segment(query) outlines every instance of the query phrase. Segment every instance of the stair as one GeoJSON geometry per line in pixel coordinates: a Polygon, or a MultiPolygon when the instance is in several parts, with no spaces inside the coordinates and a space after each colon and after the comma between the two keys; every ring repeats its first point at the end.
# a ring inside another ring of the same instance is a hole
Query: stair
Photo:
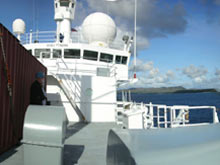
{"type": "Polygon", "coordinates": [[[71,88],[70,86],[71,85],[67,85],[68,83],[63,81],[62,77],[61,79],[59,75],[57,75],[55,76],[59,83],[60,87],[70,102],[70,103],[79,117],[81,121],[86,121],[86,119],[84,115],[81,111],[77,105],[75,101],[76,93],[75,93],[71,90],[68,89],[68,87],[69,86],[69,88],[71,88]]]}

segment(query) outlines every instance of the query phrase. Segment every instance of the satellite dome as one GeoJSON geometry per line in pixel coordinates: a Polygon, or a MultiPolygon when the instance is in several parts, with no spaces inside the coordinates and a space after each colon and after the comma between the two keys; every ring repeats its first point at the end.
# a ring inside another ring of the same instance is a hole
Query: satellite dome
{"type": "Polygon", "coordinates": [[[25,22],[21,19],[17,19],[15,20],[14,20],[12,25],[13,31],[14,33],[20,35],[20,34],[24,34],[25,32],[25,22]]]}
{"type": "Polygon", "coordinates": [[[82,25],[82,32],[84,39],[85,39],[91,44],[93,44],[101,46],[106,46],[114,40],[117,32],[115,23],[110,16],[107,15],[103,13],[97,12],[92,14],[91,14],[85,18],[85,19],[82,25]]]}

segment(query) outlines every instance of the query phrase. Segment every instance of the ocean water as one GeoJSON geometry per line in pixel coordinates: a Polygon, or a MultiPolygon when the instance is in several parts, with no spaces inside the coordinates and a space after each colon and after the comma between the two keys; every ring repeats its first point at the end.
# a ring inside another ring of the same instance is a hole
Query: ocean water
{"type": "MultiPolygon", "coordinates": [[[[206,92],[208,93],[176,93],[156,94],[143,94],[139,93],[131,94],[131,99],[136,102],[150,103],[151,102],[154,104],[160,104],[173,106],[171,105],[180,105],[199,106],[215,106],[218,110],[217,112],[220,120],[220,93],[210,93],[206,92]]],[[[190,123],[205,122],[212,122],[212,111],[209,109],[205,110],[190,111],[190,123]]],[[[118,96],[118,100],[121,100],[121,95],[119,92],[118,96]]]]}

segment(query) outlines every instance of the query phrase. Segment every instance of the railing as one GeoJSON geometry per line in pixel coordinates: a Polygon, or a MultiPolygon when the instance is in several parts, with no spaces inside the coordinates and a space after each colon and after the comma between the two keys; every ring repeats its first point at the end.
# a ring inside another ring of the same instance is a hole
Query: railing
{"type": "Polygon", "coordinates": [[[74,63],[75,61],[74,65],[73,64],[72,62],[65,62],[64,59],[58,58],[56,64],[57,66],[59,71],[62,72],[71,72],[69,73],[77,75],[80,74],[87,74],[96,76],[97,74],[97,68],[102,68],[109,69],[109,77],[115,77],[116,75],[116,68],[115,64],[113,64],[107,63],[102,65],[100,64],[99,63],[98,67],[96,63],[87,63],[80,61],[75,60],[74,63]],[[71,68],[68,66],[73,66],[75,67],[71,68]],[[82,68],[90,68],[87,70],[82,68]]]}
{"type": "Polygon", "coordinates": [[[171,106],[152,104],[153,103],[145,104],[141,103],[123,102],[118,102],[118,107],[116,110],[116,116],[117,114],[116,120],[118,124],[123,124],[122,121],[122,116],[126,117],[127,112],[135,112],[136,116],[137,115],[139,111],[143,116],[142,121],[134,121],[137,122],[143,122],[143,128],[147,129],[164,128],[184,127],[189,126],[195,126],[207,124],[212,123],[219,123],[219,121],[216,108],[215,106],[193,106],[177,105],[171,106]],[[201,111],[205,112],[206,109],[209,113],[211,109],[212,114],[212,118],[207,121],[201,121],[199,116],[197,115],[199,114],[194,114],[194,116],[190,113],[196,112],[194,113],[201,111]],[[191,121],[192,116],[193,118],[191,121]]]}
{"type": "MultiPolygon", "coordinates": [[[[21,42],[22,44],[39,43],[52,43],[56,42],[56,31],[39,31],[35,32],[25,33],[25,35],[22,35],[21,38],[21,42]]],[[[87,42],[83,37],[82,33],[79,31],[77,32],[72,32],[71,35],[70,43],[83,43],[88,44],[88,40],[87,42]]],[[[112,42],[110,42],[109,47],[115,49],[120,50],[124,50],[124,45],[125,47],[124,41],[123,43],[122,39],[116,39],[112,42]]]]}
{"type": "Polygon", "coordinates": [[[69,72],[69,75],[70,77],[67,76],[67,74],[62,74],[64,77],[64,79],[66,83],[71,91],[71,93],[75,95],[75,98],[74,98],[76,102],[76,98],[78,99],[77,101],[80,100],[80,94],[83,94],[81,90],[81,86],[78,82],[78,81],[75,76],[75,74],[73,74],[73,72],[68,66],[65,61],[61,58],[60,58],[59,62],[57,59],[57,76],[60,72],[61,74],[61,70],[63,72],[64,69],[65,71],[69,72]],[[61,63],[66,67],[61,69],[59,64],[60,62],[61,59],[61,63]],[[75,89],[75,91],[72,90],[75,89]]]}
{"type": "Polygon", "coordinates": [[[57,71],[54,75],[58,80],[63,90],[67,97],[70,101],[71,104],[75,110],[81,120],[86,120],[85,116],[84,115],[81,111],[77,105],[77,102],[80,102],[82,96],[84,96],[84,94],[79,83],[77,82],[79,81],[71,71],[68,66],[63,59],[60,58],[66,69],[67,72],[68,70],[68,74],[62,74],[62,72],[59,67],[57,67],[57,71]]]}
{"type": "Polygon", "coordinates": [[[194,117],[194,118],[195,119],[190,121],[191,116],[190,115],[191,112],[205,111],[212,111],[212,119],[209,119],[209,123],[217,123],[219,122],[217,114],[216,107],[214,106],[194,106],[176,105],[172,106],[160,105],[154,105],[150,103],[151,104],[146,104],[144,105],[147,111],[144,117],[146,118],[145,121],[145,128],[160,128],[175,127],[179,127],[190,126],[206,124],[208,123],[208,119],[207,118],[207,122],[201,121],[200,117],[198,115],[194,117]]]}
{"type": "Polygon", "coordinates": [[[25,33],[25,35],[21,36],[21,42],[22,44],[37,43],[45,43],[43,42],[51,43],[56,41],[56,32],[54,31],[42,31],[40,32],[39,31],[35,32],[25,33]]]}

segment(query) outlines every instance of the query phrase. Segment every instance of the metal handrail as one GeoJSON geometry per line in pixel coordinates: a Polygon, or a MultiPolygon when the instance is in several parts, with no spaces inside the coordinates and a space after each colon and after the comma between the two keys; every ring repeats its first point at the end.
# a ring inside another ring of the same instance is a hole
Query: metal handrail
{"type": "MultiPolygon", "coordinates": [[[[81,92],[83,95],[83,92],[79,89],[81,89],[80,85],[77,80],[74,74],[71,74],[71,79],[75,81],[71,81],[74,82],[75,88],[76,90],[77,88],[78,92],[81,92]]],[[[69,69],[69,68],[65,61],[61,58],[60,58],[63,63],[65,66],[67,71],[71,71],[69,72],[72,73],[71,69],[69,69]]],[[[73,94],[74,93],[76,92],[72,91],[72,88],[71,83],[70,85],[68,81],[66,82],[68,82],[68,86],[69,86],[73,94]]],[[[69,80],[68,79],[67,75],[65,74],[64,73],[65,80],[69,80]]],[[[60,70],[59,65],[58,63],[57,67],[58,65],[58,71],[59,73],[59,68],[60,70]]],[[[80,99],[79,97],[78,99],[80,99]]]]}
{"type": "Polygon", "coordinates": [[[213,123],[219,123],[219,121],[216,108],[215,106],[197,106],[177,105],[171,106],[156,104],[149,103],[149,104],[138,103],[130,102],[126,102],[126,105],[130,105],[125,107],[125,102],[122,101],[117,103],[124,106],[117,109],[116,112],[119,111],[121,112],[123,107],[123,112],[130,111],[140,111],[140,113],[143,113],[143,124],[145,129],[161,128],[161,125],[165,126],[162,128],[175,127],[183,127],[187,126],[204,125],[204,123],[196,123],[190,124],[189,121],[189,111],[193,110],[194,111],[199,109],[200,110],[204,110],[211,109],[213,112],[213,116],[212,114],[213,119],[213,123]],[[157,112],[155,115],[155,111],[157,112]],[[163,121],[160,120],[163,119],[163,121]],[[143,112],[144,109],[144,114],[143,112]],[[162,114],[160,113],[163,112],[162,114]]]}
{"type": "MultiPolygon", "coordinates": [[[[97,67],[97,64],[96,63],[92,64],[94,63],[77,62],[77,60],[75,60],[75,68],[72,68],[74,69],[68,67],[69,64],[73,64],[70,62],[65,62],[64,59],[60,58],[58,58],[57,60],[57,65],[61,71],[62,70],[64,72],[70,72],[75,74],[80,73],[85,73],[94,74],[95,76],[96,72],[96,68],[93,70],[92,71],[91,66],[89,70],[83,69],[77,69],[76,66],[78,65],[93,66],[97,67]],[[60,67],[60,63],[65,65],[65,68],[60,67]],[[61,59],[61,62],[58,61],[60,59],[61,59]]],[[[110,69],[110,77],[115,77],[116,75],[116,69],[117,69],[115,65],[116,64],[109,64],[108,62],[106,66],[106,64],[100,65],[99,63],[99,67],[101,67],[110,69]]]]}
{"type": "MultiPolygon", "coordinates": [[[[50,42],[48,43],[55,42],[56,42],[56,31],[38,31],[34,32],[26,33],[25,34],[21,36],[21,43],[24,44],[35,43],[33,42],[41,43],[50,42]]],[[[88,44],[89,42],[85,40],[82,36],[83,36],[81,31],[76,31],[78,32],[73,32],[71,33],[71,37],[70,42],[73,43],[81,43],[88,44]]],[[[117,37],[114,41],[109,44],[109,47],[112,48],[119,50],[124,50],[124,43],[121,39],[117,39],[117,37]]]]}
{"type": "Polygon", "coordinates": [[[214,106],[195,106],[177,105],[172,106],[160,105],[154,105],[150,103],[151,104],[145,104],[145,107],[151,108],[156,107],[157,113],[156,117],[152,112],[147,114],[157,119],[157,127],[160,127],[161,124],[164,124],[166,129],[166,126],[167,128],[169,123],[170,125],[170,127],[178,127],[190,125],[194,125],[193,124],[189,124],[189,119],[188,121],[189,115],[189,111],[192,110],[204,109],[204,110],[208,109],[212,109],[213,113],[213,123],[217,123],[219,122],[217,114],[216,107],[214,106]],[[164,116],[162,116],[160,114],[160,108],[163,112],[164,110],[164,116]],[[168,121],[168,110],[170,113],[170,121],[168,121]],[[164,118],[164,121],[160,121],[160,117],[164,118]],[[165,112],[166,110],[166,114],[165,112]]]}

